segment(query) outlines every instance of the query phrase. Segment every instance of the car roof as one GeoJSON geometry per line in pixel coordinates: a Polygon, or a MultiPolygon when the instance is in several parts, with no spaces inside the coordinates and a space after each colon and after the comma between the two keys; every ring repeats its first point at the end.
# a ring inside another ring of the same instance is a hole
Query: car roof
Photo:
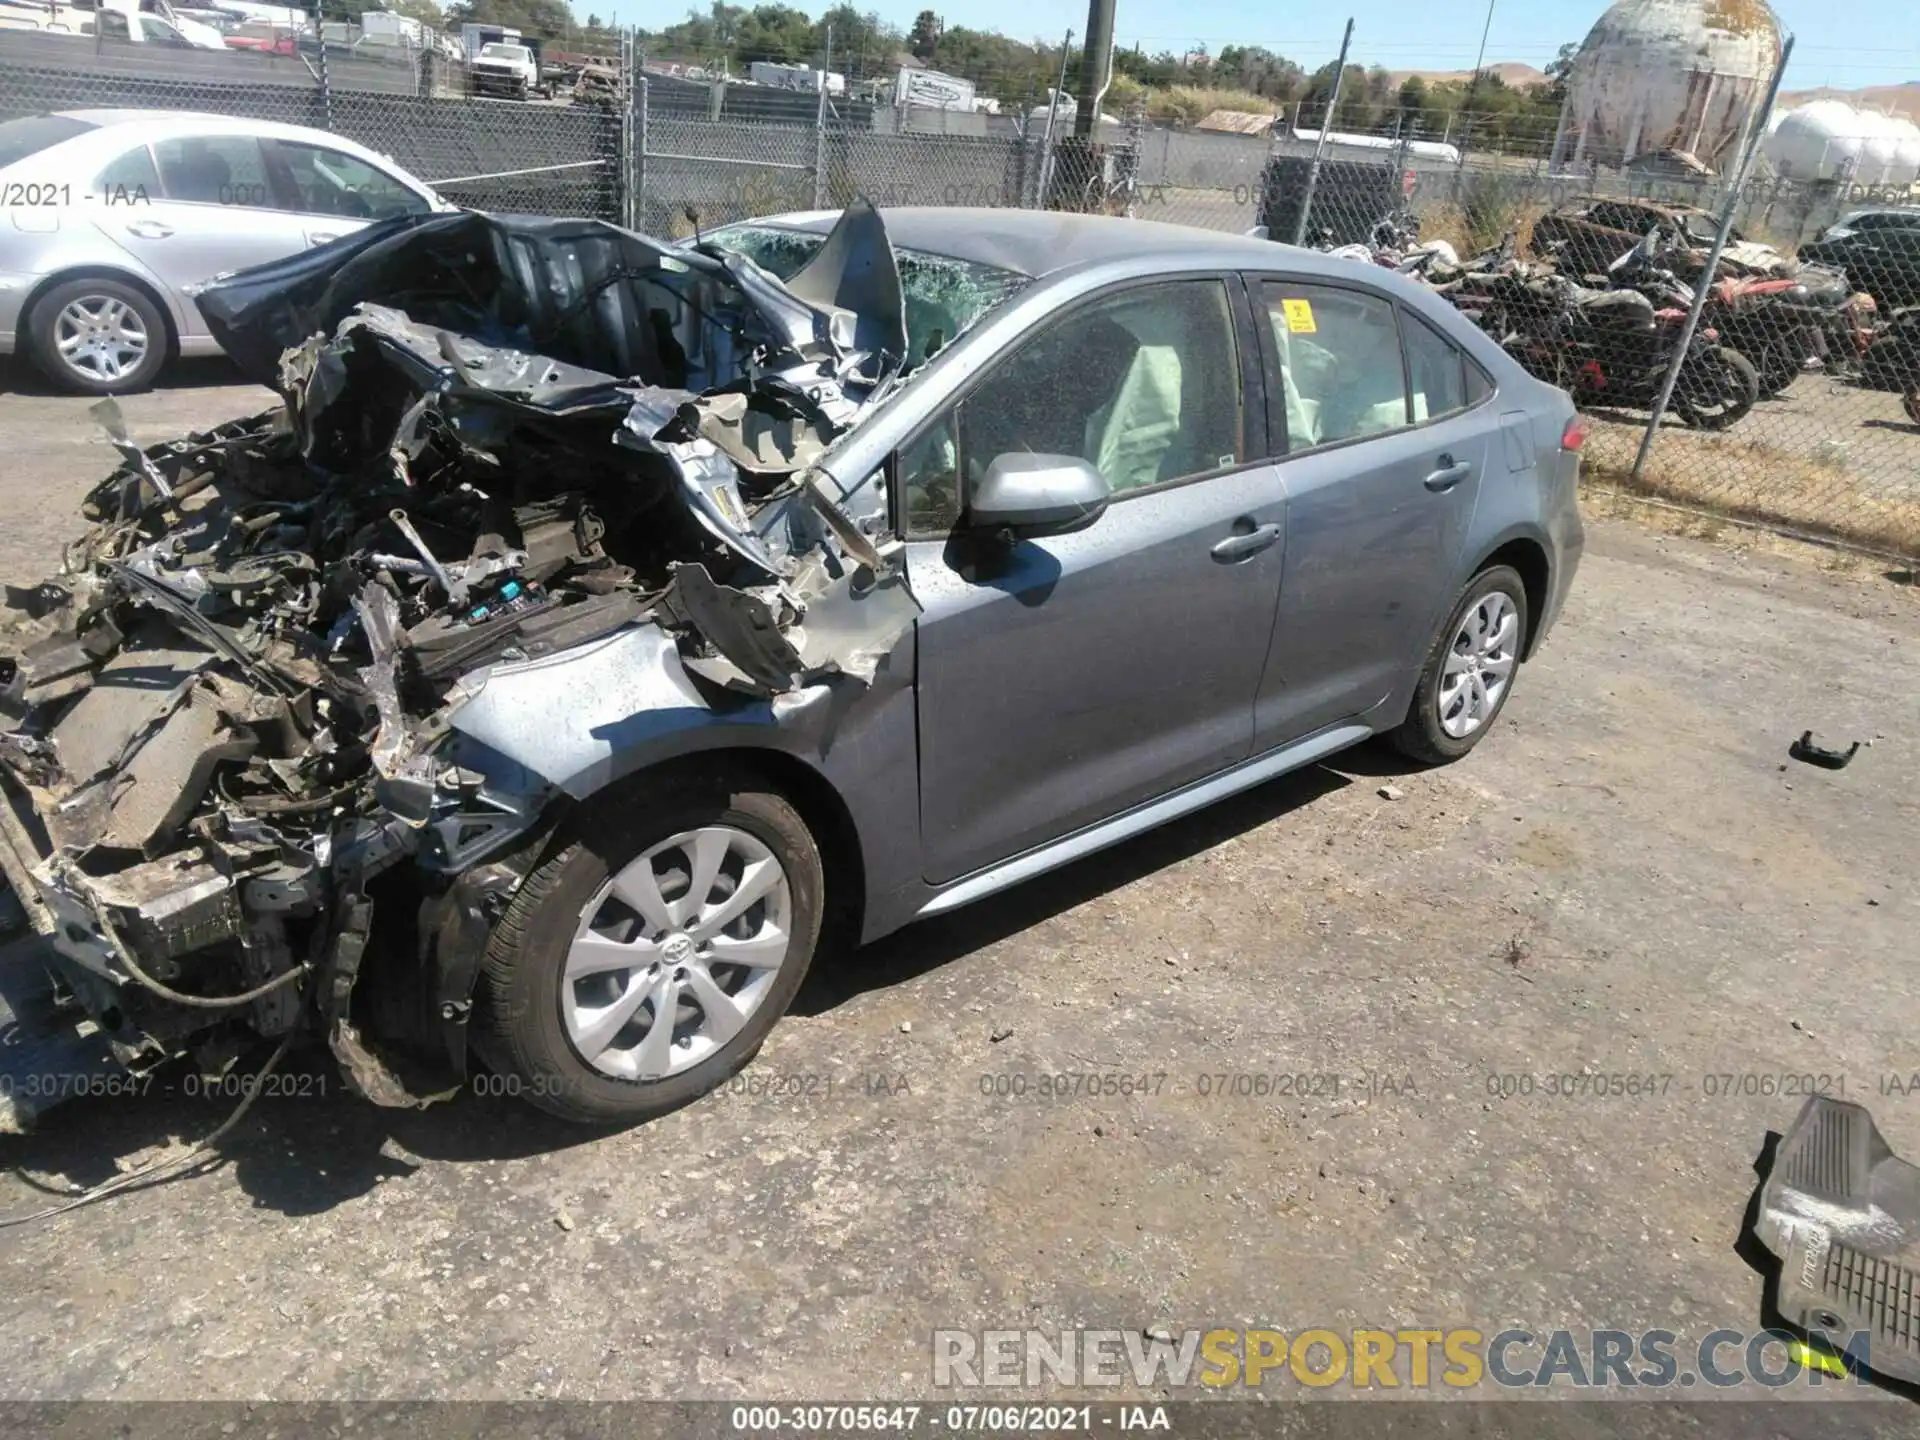
{"type": "Polygon", "coordinates": [[[101,129],[136,128],[147,133],[207,132],[248,134],[317,143],[354,152],[374,154],[368,147],[346,137],[309,127],[252,118],[182,110],[119,108],[73,109],[54,112],[57,116],[87,123],[98,128],[87,135],[94,138],[101,129]]]}
{"type": "MultiPolygon", "coordinates": [[[[898,247],[995,267],[1035,278],[1103,261],[1181,257],[1188,260],[1199,250],[1228,267],[1262,267],[1274,264],[1277,248],[1289,251],[1287,264],[1330,260],[1317,252],[1282,247],[1268,240],[1158,221],[1041,210],[955,207],[880,207],[890,240],[898,247]]],[[[825,234],[840,218],[841,211],[812,211],[763,217],[747,222],[825,234]]]]}
{"type": "Polygon", "coordinates": [[[1920,221],[1920,206],[1867,206],[1849,212],[1837,223],[1844,224],[1870,215],[1879,216],[1888,216],[1911,220],[1920,221]]]}

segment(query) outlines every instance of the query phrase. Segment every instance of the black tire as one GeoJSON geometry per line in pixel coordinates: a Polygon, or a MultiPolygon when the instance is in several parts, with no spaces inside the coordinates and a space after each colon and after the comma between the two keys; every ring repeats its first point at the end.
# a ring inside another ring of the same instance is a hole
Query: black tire
{"type": "Polygon", "coordinates": [[[1525,584],[1513,568],[1499,564],[1479,571],[1467,584],[1427,652],[1406,718],[1386,737],[1398,752],[1424,765],[1442,765],[1464,757],[1493,728],[1518,676],[1519,657],[1529,633],[1530,615],[1525,584]],[[1488,596],[1500,592],[1513,606],[1517,620],[1513,645],[1514,663],[1506,684],[1480,725],[1462,738],[1448,734],[1442,724],[1439,700],[1446,661],[1467,618],[1488,596]]]}
{"type": "Polygon", "coordinates": [[[1905,391],[1903,397],[1903,407],[1907,415],[1916,425],[1920,425],[1920,383],[1908,387],[1905,391]]]}
{"type": "Polygon", "coordinates": [[[33,361],[52,383],[70,392],[105,396],[133,393],[150,388],[168,359],[170,332],[160,307],[143,291],[131,284],[102,277],[78,279],[59,283],[35,301],[28,325],[28,342],[33,361]],[[147,336],[144,354],[117,379],[90,374],[65,360],[59,349],[56,331],[64,311],[76,301],[118,302],[137,316],[147,336]]]}
{"type": "Polygon", "coordinates": [[[1759,399],[1772,399],[1784,391],[1800,376],[1804,362],[1798,346],[1783,341],[1763,347],[1756,363],[1759,399]]]}
{"type": "Polygon", "coordinates": [[[474,1048],[512,1092],[562,1119],[591,1124],[629,1124],[665,1113],[723,1084],[746,1065],[787,1008],[805,976],[818,942],[824,905],[824,870],[817,845],[794,805],[749,772],[720,770],[642,778],[593,798],[519,890],[491,936],[475,1006],[474,1048]],[[790,947],[763,998],[738,1033],[702,1061],[679,1073],[652,1080],[623,1079],[604,1073],[582,1058],[568,1035],[562,1008],[565,962],[585,908],[620,869],[659,843],[683,832],[717,824],[743,831],[769,849],[785,872],[791,897],[790,947]]]}
{"type": "Polygon", "coordinates": [[[1752,408],[1760,396],[1759,374],[1746,356],[1730,348],[1720,347],[1709,350],[1683,365],[1673,396],[1673,409],[1687,425],[1704,430],[1724,430],[1741,420],[1752,408]]]}

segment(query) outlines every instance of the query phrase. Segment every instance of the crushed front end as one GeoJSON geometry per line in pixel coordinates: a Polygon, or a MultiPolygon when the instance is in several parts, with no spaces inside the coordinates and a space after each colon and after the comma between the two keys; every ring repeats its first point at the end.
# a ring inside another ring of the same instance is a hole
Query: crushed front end
{"type": "MultiPolygon", "coordinates": [[[[595,653],[673,661],[675,706],[725,710],[837,674],[859,684],[916,613],[876,514],[850,513],[811,465],[899,380],[906,352],[899,277],[876,212],[854,206],[807,267],[784,284],[740,255],[665,244],[597,222],[444,215],[397,223],[205,288],[199,302],[230,356],[280,391],[279,409],[145,450],[129,441],[111,400],[95,408],[124,460],[83,504],[89,527],[43,584],[8,591],[0,648],[0,862],[32,938],[0,952],[0,1025],[59,1031],[138,1072],[188,1054],[217,1069],[255,1037],[323,1034],[356,1088],[381,1103],[418,1104],[433,1094],[389,1040],[414,1040],[458,1071],[466,997],[488,929],[568,797],[555,779],[474,746],[454,725],[498,668],[595,653]]],[[[15,1105],[0,1111],[0,1129],[32,1117],[15,1105]]]]}

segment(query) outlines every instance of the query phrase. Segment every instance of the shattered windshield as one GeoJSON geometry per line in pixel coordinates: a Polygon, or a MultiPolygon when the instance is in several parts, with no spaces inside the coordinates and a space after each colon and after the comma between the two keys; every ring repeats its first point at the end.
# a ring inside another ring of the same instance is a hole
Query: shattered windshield
{"type": "MultiPolygon", "coordinates": [[[[1028,283],[1027,278],[1011,271],[921,251],[900,249],[896,253],[905,303],[910,368],[921,364],[1028,283]]],[[[745,223],[712,232],[703,238],[727,251],[746,256],[778,279],[788,280],[818,252],[826,236],[779,226],[745,223]]]]}

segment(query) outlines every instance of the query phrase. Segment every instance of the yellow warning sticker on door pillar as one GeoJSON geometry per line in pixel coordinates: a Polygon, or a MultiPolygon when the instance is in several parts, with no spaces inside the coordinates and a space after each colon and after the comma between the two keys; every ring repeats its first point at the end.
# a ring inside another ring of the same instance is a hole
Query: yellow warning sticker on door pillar
{"type": "Polygon", "coordinates": [[[1283,304],[1285,320],[1289,333],[1308,334],[1316,333],[1316,324],[1310,301],[1304,299],[1284,299],[1283,304]]]}

